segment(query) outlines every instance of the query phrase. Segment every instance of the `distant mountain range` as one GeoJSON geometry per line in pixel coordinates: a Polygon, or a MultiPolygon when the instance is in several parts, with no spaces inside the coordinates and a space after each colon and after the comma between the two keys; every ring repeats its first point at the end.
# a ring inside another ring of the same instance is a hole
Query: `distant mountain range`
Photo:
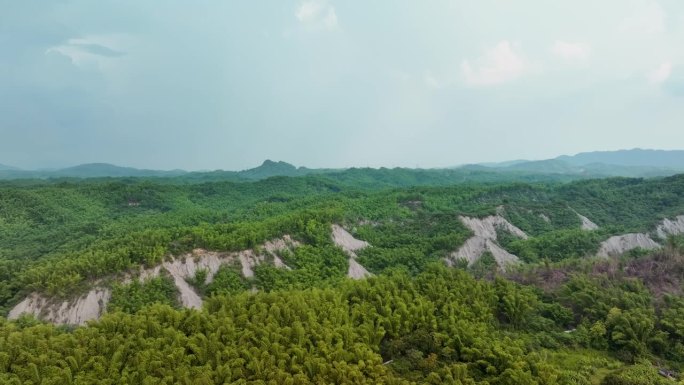
{"type": "Polygon", "coordinates": [[[187,172],[180,170],[164,171],[139,169],[127,167],[123,167],[105,163],[92,163],[90,164],[84,164],[66,168],[53,170],[24,170],[8,166],[0,166],[0,179],[36,179],[59,178],[86,178],[109,177],[167,177],[183,175],[187,172]]]}
{"type": "Polygon", "coordinates": [[[663,168],[680,169],[684,169],[684,150],[663,150],[633,149],[632,150],[610,151],[585,152],[570,156],[565,155],[557,157],[556,160],[563,161],[578,166],[601,163],[610,165],[663,168]]]}
{"type": "Polygon", "coordinates": [[[2,164],[0,164],[0,171],[8,171],[19,170],[19,169],[15,167],[9,166],[2,164]]]}
{"type": "Polygon", "coordinates": [[[190,172],[182,170],[152,170],[118,166],[106,163],[89,163],[61,169],[51,170],[22,170],[15,167],[0,165],[0,179],[37,179],[60,178],[96,178],[119,177],[175,177],[186,176],[191,179],[198,178],[241,180],[258,180],[276,176],[300,176],[315,173],[322,173],[334,171],[329,169],[310,169],[303,167],[298,168],[286,162],[266,160],[258,167],[241,171],[225,171],[221,170],[202,172],[190,172]]]}
{"type": "MultiPolygon", "coordinates": [[[[586,152],[570,156],[564,155],[551,159],[534,161],[527,161],[521,160],[497,163],[482,163],[474,166],[484,167],[501,172],[510,171],[521,171],[548,174],[569,174],[603,176],[620,176],[639,177],[662,176],[684,172],[684,150],[655,150],[633,149],[630,150],[586,152]]],[[[463,167],[474,167],[471,165],[463,167]]]]}
{"type": "MultiPolygon", "coordinates": [[[[572,156],[564,155],[553,159],[533,161],[518,160],[496,163],[485,163],[462,166],[446,170],[421,170],[399,169],[405,174],[412,171],[423,176],[432,172],[455,180],[469,180],[475,175],[486,174],[488,180],[495,180],[498,175],[508,180],[513,179],[518,176],[533,180],[539,179],[528,177],[548,175],[558,179],[569,179],[612,176],[643,177],[665,176],[684,172],[684,150],[653,150],[634,149],[630,150],[606,151],[580,153],[572,156]]],[[[94,178],[119,177],[182,177],[192,181],[219,180],[258,180],[276,176],[302,176],[312,174],[323,174],[340,179],[345,179],[344,173],[358,176],[360,169],[312,169],[304,167],[296,167],[286,162],[266,160],[258,167],[241,171],[228,171],[190,172],[182,170],[173,170],[167,171],[139,169],[103,163],[84,164],[58,170],[22,170],[18,168],[0,164],[0,179],[94,178]]],[[[368,173],[383,174],[393,170],[382,168],[368,173]]]]}

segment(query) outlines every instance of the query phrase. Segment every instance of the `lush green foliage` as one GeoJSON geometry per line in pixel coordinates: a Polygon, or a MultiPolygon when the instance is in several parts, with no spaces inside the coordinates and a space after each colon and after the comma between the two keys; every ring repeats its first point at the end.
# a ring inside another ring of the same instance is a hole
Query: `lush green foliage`
{"type": "MultiPolygon", "coordinates": [[[[594,372],[576,373],[562,363],[544,357],[545,347],[574,346],[573,338],[566,337],[559,325],[539,312],[541,299],[531,290],[503,280],[490,283],[475,280],[463,271],[434,266],[415,278],[402,273],[355,282],[346,281],[335,288],[313,289],[213,297],[202,311],[179,311],[159,305],[142,309],[134,315],[112,313],[88,327],[69,332],[47,325],[0,323],[0,379],[1,383],[68,384],[163,384],[264,383],[287,384],[328,383],[349,384],[378,383],[471,384],[482,383],[511,384],[563,384],[588,383],[594,372]]],[[[610,361],[594,359],[597,368],[611,366],[610,361]]]]}
{"type": "MultiPolygon", "coordinates": [[[[501,243],[528,261],[559,260],[591,254],[600,240],[618,232],[651,230],[658,220],[684,212],[684,176],[652,180],[612,179],[545,185],[463,185],[447,187],[411,187],[399,189],[367,188],[366,181],[388,180],[401,184],[403,170],[357,170],[344,174],[344,184],[329,175],[293,178],[277,177],[255,182],[218,182],[195,184],[178,184],[178,179],[113,179],[77,182],[61,181],[53,183],[3,182],[0,186],[0,268],[0,309],[15,304],[27,290],[36,290],[59,296],[74,292],[87,281],[142,265],[154,265],[168,254],[176,254],[198,247],[220,250],[239,250],[253,247],[270,238],[289,234],[316,247],[326,244],[323,228],[335,220],[358,224],[357,235],[375,246],[361,252],[360,261],[376,274],[388,268],[404,267],[415,273],[421,271],[425,265],[456,249],[470,234],[457,219],[459,214],[477,216],[493,214],[500,206],[510,221],[533,236],[528,242],[502,238],[501,243]],[[601,232],[590,233],[577,231],[579,222],[574,209],[588,216],[604,228],[601,232]],[[313,235],[311,226],[319,228],[313,235]]],[[[262,281],[301,282],[301,278],[277,278],[282,272],[264,271],[262,281]]]]}
{"type": "Polygon", "coordinates": [[[177,307],[177,291],[172,279],[163,275],[162,277],[151,278],[143,282],[135,280],[128,284],[114,284],[112,293],[112,297],[107,307],[109,311],[122,311],[130,313],[134,313],[146,306],[157,303],[169,305],[177,307]]]}
{"type": "Polygon", "coordinates": [[[664,251],[606,261],[591,260],[601,241],[614,234],[630,231],[652,231],[659,220],[684,213],[684,176],[647,180],[624,178],[571,182],[464,184],[452,185],[454,176],[449,171],[357,170],[335,174],[271,178],[254,182],[218,181],[204,183],[186,179],[111,179],[87,181],[2,182],[0,189],[0,307],[4,312],[33,290],[57,299],[77,294],[95,281],[113,283],[109,315],[89,326],[75,329],[43,325],[25,317],[15,322],[0,321],[0,383],[66,384],[265,383],[586,384],[631,384],[653,374],[647,359],[680,369],[684,359],[683,238],[672,238],[664,251]],[[302,245],[280,255],[289,270],[264,263],[254,267],[254,277],[244,278],[237,266],[223,265],[208,284],[205,270],[187,280],[206,300],[203,311],[177,310],[176,289],[168,276],[122,285],[121,278],[141,266],[152,266],[196,248],[220,251],[256,250],[264,242],[288,234],[302,245]],[[498,213],[531,236],[524,241],[499,231],[499,244],[531,265],[502,274],[488,252],[474,265],[448,269],[440,261],[472,235],[459,219],[460,215],[481,217],[498,213]],[[333,244],[330,231],[333,223],[344,223],[355,236],[373,245],[358,252],[358,261],[377,276],[357,283],[346,279],[348,255],[333,244]],[[599,231],[581,231],[576,210],[602,226],[599,231]]]}

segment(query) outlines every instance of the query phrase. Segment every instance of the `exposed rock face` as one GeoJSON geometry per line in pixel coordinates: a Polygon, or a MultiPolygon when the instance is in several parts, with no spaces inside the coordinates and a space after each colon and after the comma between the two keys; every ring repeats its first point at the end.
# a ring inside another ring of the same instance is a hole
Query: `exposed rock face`
{"type": "Polygon", "coordinates": [[[157,277],[160,273],[161,269],[165,270],[173,277],[189,278],[194,277],[197,271],[202,270],[207,270],[207,278],[206,283],[211,282],[215,273],[217,272],[221,265],[232,261],[231,254],[225,254],[207,251],[202,249],[195,249],[193,252],[168,262],[164,262],[161,266],[157,266],[141,273],[141,279],[143,276],[150,277],[157,277]]]}
{"type": "Polygon", "coordinates": [[[371,245],[368,242],[356,239],[350,233],[340,226],[336,224],[332,224],[332,233],[333,241],[337,246],[342,248],[345,252],[350,253],[355,255],[355,252],[371,245]]]}
{"type": "Polygon", "coordinates": [[[499,246],[498,244],[491,240],[487,240],[487,249],[493,256],[499,266],[503,268],[508,264],[515,263],[519,261],[518,257],[515,255],[510,253],[504,249],[499,246]]]}
{"type": "Polygon", "coordinates": [[[337,224],[332,224],[332,236],[334,244],[339,247],[342,248],[349,257],[349,267],[347,275],[349,278],[356,279],[360,279],[373,275],[356,261],[357,256],[355,252],[371,245],[369,243],[355,238],[347,231],[337,224]]]}
{"type": "Polygon", "coordinates": [[[497,242],[497,228],[506,231],[513,235],[526,240],[528,237],[523,231],[515,226],[499,215],[482,218],[459,217],[462,223],[474,233],[474,236],[470,238],[455,252],[450,255],[445,261],[451,266],[460,259],[466,260],[470,266],[478,260],[486,252],[490,252],[494,257],[500,268],[504,269],[507,264],[518,263],[518,257],[508,252],[499,246],[497,242]]]}
{"type": "Polygon", "coordinates": [[[581,229],[589,231],[598,229],[599,227],[598,225],[585,216],[582,215],[571,207],[567,207],[569,209],[575,213],[581,221],[581,229]]]}
{"type": "Polygon", "coordinates": [[[281,238],[266,242],[260,248],[263,253],[258,253],[251,249],[229,253],[222,253],[196,249],[191,253],[151,269],[143,270],[139,276],[154,277],[159,275],[161,268],[165,269],[171,276],[179,292],[179,300],[184,307],[191,308],[201,308],[202,300],[192,287],[187,283],[186,279],[194,277],[198,270],[207,270],[206,284],[211,283],[216,273],[222,265],[227,264],[240,263],[243,276],[249,278],[254,276],[253,268],[266,261],[267,255],[273,258],[274,266],[281,268],[288,268],[277,255],[278,252],[299,246],[298,242],[294,241],[288,234],[281,238]]]}
{"type": "Polygon", "coordinates": [[[179,300],[183,307],[195,309],[201,308],[203,302],[201,298],[197,293],[188,283],[183,276],[174,272],[169,271],[173,279],[175,285],[178,290],[179,294],[179,300]]]}
{"type": "Polygon", "coordinates": [[[595,230],[599,228],[599,226],[593,222],[588,218],[578,213],[577,214],[581,221],[581,229],[584,230],[589,230],[587,231],[595,230]]]}
{"type": "Polygon", "coordinates": [[[657,226],[656,231],[658,237],[664,239],[671,235],[676,235],[684,233],[684,215],[681,215],[672,220],[666,218],[657,226]]]}
{"type": "Polygon", "coordinates": [[[19,317],[23,314],[29,314],[46,321],[57,324],[83,325],[88,321],[96,319],[102,315],[111,296],[111,290],[107,288],[97,287],[85,294],[74,300],[60,301],[54,301],[35,293],[26,298],[9,312],[8,319],[15,319],[19,317]]]}
{"type": "Polygon", "coordinates": [[[350,257],[349,262],[349,267],[347,275],[349,278],[356,279],[362,279],[373,275],[369,272],[353,258],[350,257]]]}
{"type": "Polygon", "coordinates": [[[638,233],[631,233],[611,237],[602,243],[598,252],[597,255],[601,257],[617,256],[623,254],[628,251],[639,248],[649,250],[660,248],[660,245],[651,239],[648,234],[638,233]]]}
{"type": "Polygon", "coordinates": [[[528,237],[524,232],[509,222],[504,218],[498,215],[490,216],[483,218],[474,218],[462,216],[459,218],[463,224],[474,232],[475,236],[477,236],[489,239],[496,240],[497,238],[497,229],[502,229],[512,234],[513,235],[526,240],[528,237]]]}
{"type": "MultiPolygon", "coordinates": [[[[188,283],[186,279],[194,277],[198,270],[207,270],[206,283],[210,283],[221,266],[227,264],[240,263],[243,275],[248,278],[254,276],[253,267],[266,261],[267,257],[272,257],[275,267],[288,268],[275,253],[297,247],[299,243],[286,234],[284,237],[266,242],[260,249],[262,253],[258,253],[251,249],[238,252],[224,253],[196,249],[192,252],[148,269],[141,269],[134,275],[129,274],[120,281],[127,285],[134,278],[142,282],[151,278],[158,277],[164,270],[170,275],[179,293],[179,301],[184,307],[197,309],[202,307],[202,299],[188,283]]],[[[80,325],[90,320],[99,318],[105,310],[111,296],[111,289],[98,287],[78,299],[56,303],[36,293],[32,294],[10,311],[8,318],[15,319],[25,313],[32,314],[38,318],[57,324],[65,324],[80,325]]]]}

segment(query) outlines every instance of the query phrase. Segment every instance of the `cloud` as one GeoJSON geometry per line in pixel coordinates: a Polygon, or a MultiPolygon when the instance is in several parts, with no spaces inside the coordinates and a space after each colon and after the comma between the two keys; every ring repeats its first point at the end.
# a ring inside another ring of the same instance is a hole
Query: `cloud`
{"type": "Polygon", "coordinates": [[[528,68],[524,58],[520,53],[516,52],[516,47],[506,40],[500,42],[493,48],[487,50],[484,56],[477,60],[475,65],[471,64],[467,59],[462,62],[461,69],[466,83],[479,86],[488,86],[495,85],[511,81],[517,78],[528,68]]]}
{"type": "Polygon", "coordinates": [[[587,59],[590,55],[591,49],[590,45],[585,43],[578,43],[568,42],[557,40],[552,47],[551,50],[552,53],[564,59],[569,60],[576,60],[583,61],[587,59]]]}
{"type": "Polygon", "coordinates": [[[659,67],[647,73],[647,78],[651,84],[660,84],[667,80],[670,76],[672,72],[672,63],[669,61],[665,61],[667,62],[662,63],[659,67]]]}
{"type": "Polygon", "coordinates": [[[118,57],[126,55],[124,52],[118,51],[108,47],[97,44],[81,43],[72,45],[80,49],[84,52],[89,54],[102,56],[105,57],[118,57]]]}
{"type": "Polygon", "coordinates": [[[666,22],[666,13],[658,2],[648,1],[639,1],[633,6],[634,12],[629,16],[624,18],[620,24],[619,29],[622,32],[628,32],[640,34],[659,34],[665,32],[666,22]]]}
{"type": "Polygon", "coordinates": [[[338,27],[338,20],[334,7],[323,0],[309,0],[300,4],[295,13],[295,16],[301,24],[307,27],[320,29],[333,30],[338,27]]]}
{"type": "Polygon", "coordinates": [[[116,37],[106,36],[94,36],[86,38],[79,38],[69,39],[64,43],[48,48],[44,54],[58,53],[69,58],[74,65],[81,67],[102,62],[104,60],[116,58],[126,55],[124,51],[116,48],[121,39],[116,37]]]}

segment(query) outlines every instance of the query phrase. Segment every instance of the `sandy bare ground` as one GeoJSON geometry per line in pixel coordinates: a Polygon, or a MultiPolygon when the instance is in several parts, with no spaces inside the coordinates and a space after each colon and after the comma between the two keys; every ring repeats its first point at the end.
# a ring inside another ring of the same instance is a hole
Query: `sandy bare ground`
{"type": "Polygon", "coordinates": [[[618,256],[628,251],[639,248],[649,250],[660,248],[659,244],[652,240],[648,234],[640,233],[631,233],[611,237],[602,243],[597,254],[600,257],[618,256]]]}
{"type": "Polygon", "coordinates": [[[349,278],[356,279],[360,279],[373,275],[356,261],[357,256],[355,252],[371,245],[369,243],[355,238],[347,231],[342,227],[336,224],[332,224],[332,236],[334,244],[342,249],[349,257],[349,267],[347,275],[349,278]]]}
{"type": "Polygon", "coordinates": [[[590,231],[593,230],[599,229],[599,226],[593,222],[588,218],[578,213],[577,214],[581,221],[581,229],[590,231]]]}
{"type": "Polygon", "coordinates": [[[658,237],[664,239],[671,235],[676,235],[684,233],[684,215],[680,215],[672,220],[666,218],[657,226],[656,231],[658,237]]]}
{"type": "Polygon", "coordinates": [[[580,229],[585,230],[589,231],[599,229],[599,226],[587,217],[581,214],[571,207],[567,207],[569,209],[575,213],[581,221],[580,229]]]}
{"type": "Polygon", "coordinates": [[[84,325],[87,321],[99,318],[104,312],[107,304],[111,296],[111,290],[107,288],[98,287],[92,289],[86,294],[73,300],[68,300],[60,302],[55,302],[51,301],[47,298],[36,293],[30,295],[12,309],[9,313],[8,318],[15,319],[24,314],[29,314],[48,322],[59,324],[84,325]]]}
{"type": "MultiPolygon", "coordinates": [[[[262,252],[257,254],[253,249],[237,252],[225,253],[196,249],[192,252],[163,263],[154,267],[127,274],[118,281],[126,285],[136,279],[142,282],[151,278],[157,277],[164,272],[168,273],[173,280],[179,294],[178,300],[184,307],[197,309],[202,307],[202,300],[186,279],[193,278],[199,269],[207,271],[206,283],[212,282],[214,276],[222,265],[240,263],[243,276],[249,278],[254,276],[253,268],[259,264],[265,263],[268,256],[276,267],[288,268],[278,256],[279,252],[297,247],[299,243],[286,234],[281,238],[272,240],[265,243],[258,249],[262,252]]],[[[43,320],[57,324],[81,325],[90,320],[99,318],[104,312],[111,297],[111,292],[110,288],[95,287],[86,294],[76,299],[61,301],[54,301],[37,293],[31,294],[10,311],[8,318],[15,319],[24,314],[31,314],[43,320]]]]}
{"type": "Polygon", "coordinates": [[[508,252],[499,246],[497,242],[497,229],[504,230],[515,236],[526,240],[529,237],[523,231],[515,226],[499,215],[494,215],[483,218],[475,218],[463,216],[459,217],[462,223],[475,234],[470,238],[456,251],[450,254],[446,259],[447,264],[451,266],[458,260],[466,260],[470,266],[482,257],[485,252],[490,252],[494,257],[501,269],[505,269],[506,265],[520,262],[518,257],[508,252]]]}

